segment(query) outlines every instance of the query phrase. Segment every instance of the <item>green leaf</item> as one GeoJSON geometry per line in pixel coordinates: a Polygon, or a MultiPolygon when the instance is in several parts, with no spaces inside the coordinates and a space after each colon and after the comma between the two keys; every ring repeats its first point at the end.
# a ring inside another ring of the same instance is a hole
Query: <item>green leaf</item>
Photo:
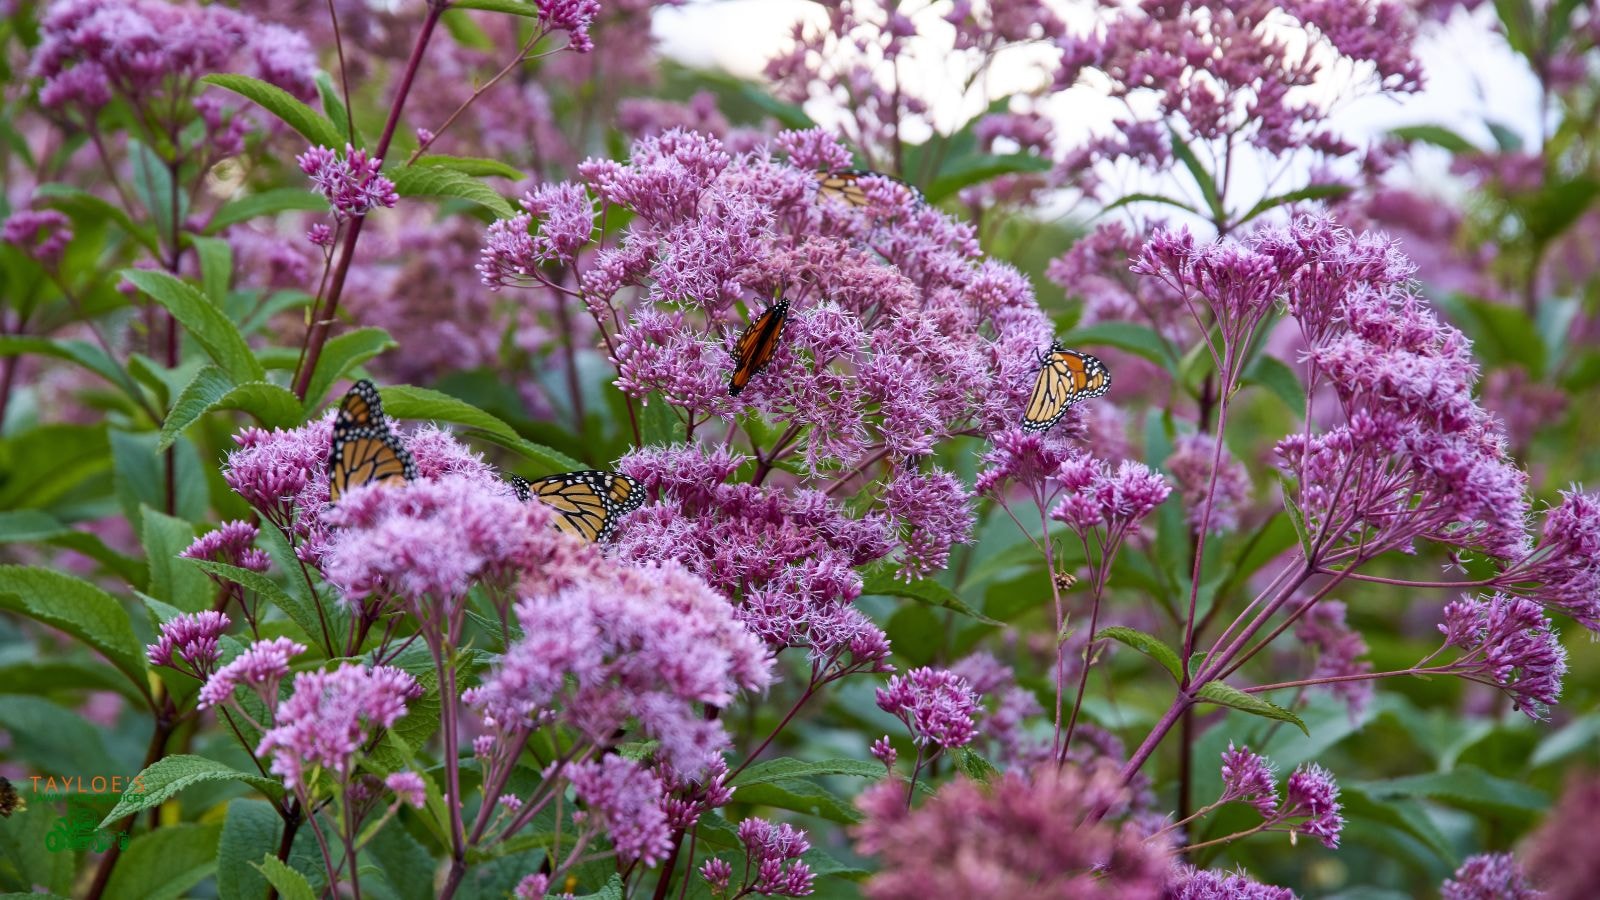
{"type": "Polygon", "coordinates": [[[964,746],[958,753],[956,759],[956,768],[971,780],[985,784],[989,783],[998,773],[994,766],[979,754],[964,746]]]}
{"type": "Polygon", "coordinates": [[[224,308],[227,302],[233,267],[232,247],[224,240],[212,237],[191,238],[200,262],[202,288],[204,293],[215,307],[224,308]]]}
{"type": "Polygon", "coordinates": [[[1344,814],[1351,819],[1363,819],[1393,826],[1419,840],[1440,859],[1450,859],[1455,855],[1449,841],[1434,822],[1422,804],[1404,797],[1390,797],[1381,801],[1372,797],[1363,785],[1346,783],[1342,787],[1340,797],[1344,814]]]}
{"type": "Polygon", "coordinates": [[[146,592],[188,613],[198,612],[211,606],[215,591],[210,581],[200,572],[179,562],[178,555],[192,543],[195,537],[194,528],[188,521],[169,516],[146,507],[142,512],[142,541],[149,570],[146,592]]]}
{"type": "Polygon", "coordinates": [[[1304,389],[1294,371],[1287,364],[1274,357],[1262,353],[1242,372],[1242,384],[1261,386],[1280,399],[1296,415],[1303,418],[1306,412],[1306,401],[1304,389]]]}
{"type": "Polygon", "coordinates": [[[302,418],[302,407],[298,398],[281,386],[265,381],[253,381],[237,385],[228,374],[217,367],[208,365],[200,370],[178,396],[162,427],[157,445],[158,450],[165,450],[190,426],[210,412],[221,409],[241,410],[251,413],[265,428],[288,427],[299,424],[302,418]]]}
{"type": "Polygon", "coordinates": [[[1310,200],[1318,200],[1345,196],[1351,192],[1351,186],[1342,184],[1312,184],[1300,188],[1264,198],[1260,201],[1240,220],[1239,224],[1249,221],[1264,213],[1280,206],[1310,200]]]}
{"type": "Polygon", "coordinates": [[[1523,146],[1523,141],[1520,135],[1502,123],[1491,120],[1485,120],[1484,124],[1491,133],[1499,150],[1505,153],[1520,151],[1523,146]]]}
{"type": "Polygon", "coordinates": [[[54,656],[42,658],[35,655],[32,647],[22,645],[17,648],[29,654],[22,658],[0,658],[0,683],[7,692],[45,696],[55,693],[87,690],[112,691],[120,694],[133,703],[143,704],[144,699],[122,675],[108,665],[97,660],[63,658],[54,656]]]}
{"type": "Polygon", "coordinates": [[[540,9],[532,3],[521,0],[456,0],[450,6],[454,9],[473,9],[497,12],[528,17],[537,17],[540,9]]]}
{"type": "Polygon", "coordinates": [[[1148,656],[1162,665],[1176,681],[1181,683],[1183,678],[1182,666],[1176,651],[1157,638],[1144,632],[1122,626],[1111,626],[1099,630],[1092,638],[1096,639],[1109,638],[1131,647],[1148,656]]]}
{"type": "Polygon", "coordinates": [[[246,195],[223,205],[206,225],[205,234],[215,234],[233,225],[263,216],[289,211],[327,211],[328,205],[325,199],[307,189],[283,187],[246,195]]]}
{"type": "Polygon", "coordinates": [[[1531,58],[1538,48],[1536,41],[1537,18],[1530,0],[1494,0],[1494,6],[1499,17],[1503,33],[1508,44],[1521,55],[1531,58]]]}
{"type": "Polygon", "coordinates": [[[1169,126],[1170,142],[1174,156],[1183,164],[1197,184],[1214,220],[1220,222],[1225,220],[1226,214],[1220,193],[1214,179],[1204,167],[1191,148],[1175,130],[1169,126]]]}
{"type": "Polygon", "coordinates": [[[326,342],[306,392],[306,407],[308,411],[320,403],[334,383],[345,376],[351,369],[398,345],[385,330],[375,327],[363,327],[342,334],[326,342]]]}
{"type": "Polygon", "coordinates": [[[1172,372],[1174,361],[1171,348],[1151,328],[1126,322],[1105,322],[1072,330],[1062,337],[1062,342],[1069,347],[1111,346],[1142,357],[1172,372]]]}
{"type": "Polygon", "coordinates": [[[637,408],[641,433],[641,443],[645,446],[667,446],[673,444],[677,438],[682,436],[685,426],[673,413],[673,407],[663,399],[659,393],[653,393],[637,408]]]}
{"type": "MultiPolygon", "coordinates": [[[[747,785],[739,788],[738,795],[741,803],[769,806],[815,816],[840,824],[852,824],[862,819],[861,813],[848,801],[812,782],[803,780],[787,780],[747,785]]],[[[878,775],[882,774],[883,768],[880,764],[876,767],[878,775]]]]}
{"type": "Polygon", "coordinates": [[[256,103],[283,121],[313,144],[339,150],[345,145],[340,130],[328,118],[274,85],[241,74],[212,74],[201,78],[202,82],[218,86],[236,93],[256,103]]]}
{"type": "Polygon", "coordinates": [[[1521,782],[1498,777],[1471,766],[1461,766],[1451,771],[1410,776],[1365,783],[1364,788],[1374,798],[1382,800],[1394,797],[1420,797],[1469,809],[1537,813],[1549,808],[1549,797],[1542,792],[1521,782]]]}
{"type": "Polygon", "coordinates": [[[136,400],[142,396],[140,389],[127,372],[98,345],[87,341],[68,339],[53,339],[31,336],[6,335],[0,337],[0,356],[16,356],[26,354],[44,355],[72,362],[92,372],[121,389],[131,398],[136,400]]]}
{"type": "Polygon", "coordinates": [[[738,774],[731,783],[737,785],[749,785],[801,778],[842,775],[876,779],[884,774],[884,766],[879,762],[840,758],[808,762],[786,757],[754,764],[738,774]]]}
{"type": "Polygon", "coordinates": [[[1142,202],[1159,204],[1174,207],[1196,215],[1200,215],[1199,211],[1183,201],[1157,194],[1136,192],[1124,195],[1103,209],[1102,214],[1110,212],[1122,207],[1142,202]]]}
{"type": "Polygon", "coordinates": [[[179,191],[174,183],[174,173],[165,160],[150,147],[139,140],[129,140],[128,145],[130,177],[129,182],[135,195],[153,220],[157,233],[177,239],[179,222],[186,221],[189,201],[187,192],[179,191]],[[177,207],[174,211],[174,197],[177,207]]]}
{"type": "MultiPolygon", "coordinates": [[[[325,632],[315,602],[296,597],[283,590],[272,579],[261,573],[219,562],[185,558],[182,562],[216,576],[240,585],[278,608],[303,631],[314,639],[320,639],[325,632]]],[[[344,634],[343,612],[331,605],[323,610],[328,622],[327,627],[335,634],[344,634]]]]}
{"type": "Polygon", "coordinates": [[[208,782],[225,781],[237,781],[247,783],[272,797],[281,796],[284,790],[280,782],[259,775],[240,771],[210,758],[192,755],[172,755],[159,760],[142,771],[135,779],[135,784],[143,790],[126,790],[116,805],[101,823],[101,827],[107,827],[122,817],[158,806],[192,785],[208,782]]]}
{"type": "Polygon", "coordinates": [[[472,177],[500,177],[519,182],[526,177],[525,173],[505,163],[493,159],[430,154],[419,157],[411,166],[434,167],[450,170],[472,177]]]}
{"type": "Polygon", "coordinates": [[[590,894],[578,895],[574,900],[623,900],[624,894],[622,876],[617,873],[612,873],[610,877],[598,891],[590,894]]]}
{"type": "Polygon", "coordinates": [[[353,122],[343,101],[340,90],[334,83],[330,74],[325,71],[318,71],[315,77],[324,112],[327,118],[334,126],[345,143],[358,147],[365,146],[358,129],[353,131],[353,122]]]}
{"type": "Polygon", "coordinates": [[[120,275],[167,309],[201,345],[217,364],[238,382],[264,380],[265,371],[235,326],[205,296],[188,284],[165,272],[124,268],[120,275]]]}
{"type": "Polygon", "coordinates": [[[1589,210],[1600,193],[1600,179],[1581,175],[1569,180],[1553,181],[1544,185],[1537,193],[1518,202],[1522,219],[1530,235],[1540,243],[1548,242],[1564,233],[1589,210]]]}
{"type": "Polygon", "coordinates": [[[20,509],[0,512],[0,543],[35,543],[71,549],[104,565],[118,576],[131,583],[140,584],[147,576],[147,568],[143,563],[111,550],[98,536],[87,532],[74,530],[50,514],[34,509],[20,509]]]}
{"type": "Polygon", "coordinates": [[[966,155],[952,159],[943,167],[924,192],[927,201],[935,204],[969,186],[987,181],[1000,176],[1023,172],[1041,172],[1050,170],[1051,162],[1047,159],[1032,154],[1020,153],[1003,155],[979,154],[966,155]]]}
{"type": "Polygon", "coordinates": [[[936,581],[924,578],[905,582],[894,575],[894,565],[875,566],[865,574],[862,594],[903,597],[917,600],[926,604],[952,610],[987,624],[997,625],[1001,623],[973,609],[948,588],[936,581]]]}
{"type": "Polygon", "coordinates": [[[137,897],[143,900],[166,900],[183,896],[192,888],[213,873],[216,867],[216,853],[222,828],[220,824],[196,824],[182,823],[170,825],[136,837],[130,844],[113,872],[104,895],[110,897],[137,897]]]}
{"type": "Polygon", "coordinates": [[[37,187],[34,192],[35,201],[44,200],[44,205],[63,211],[76,220],[95,221],[113,220],[122,231],[153,252],[159,252],[159,246],[150,229],[137,224],[124,209],[76,186],[58,183],[47,183],[37,187]]]}
{"type": "Polygon", "coordinates": [[[1194,694],[1197,699],[1271,719],[1293,724],[1309,737],[1309,731],[1302,720],[1292,712],[1254,695],[1248,694],[1219,681],[1211,681],[1201,686],[1194,694]]]}
{"type": "Polygon", "coordinates": [[[1541,378],[1545,370],[1546,360],[1544,345],[1535,324],[1519,307],[1455,294],[1440,300],[1453,319],[1474,342],[1474,348],[1489,364],[1500,366],[1511,364],[1521,365],[1534,378],[1541,378]]]}
{"type": "Polygon", "coordinates": [[[500,419],[450,395],[424,388],[402,385],[393,385],[380,389],[386,413],[397,419],[429,420],[447,422],[467,427],[486,439],[540,463],[551,473],[585,468],[581,463],[555,450],[524,439],[509,425],[500,419]]]}
{"type": "Polygon", "coordinates": [[[780,100],[751,82],[739,78],[735,89],[738,96],[777,121],[786,128],[797,130],[816,128],[816,122],[804,111],[803,107],[780,100]]]}
{"type": "Polygon", "coordinates": [[[220,900],[264,900],[269,885],[251,862],[266,848],[276,848],[282,836],[282,819],[268,802],[238,797],[229,803],[218,846],[217,890],[220,900]]]}
{"type": "Polygon", "coordinates": [[[1576,718],[1541,740],[1528,760],[1528,768],[1538,768],[1564,759],[1576,753],[1592,749],[1600,735],[1600,713],[1592,713],[1576,718]]]}
{"type": "Polygon", "coordinates": [[[1475,153],[1478,148],[1470,141],[1453,130],[1444,126],[1423,124],[1396,128],[1391,130],[1390,135],[1405,141],[1415,141],[1433,145],[1457,154],[1475,153]]]}
{"type": "MultiPolygon", "coordinates": [[[[104,773],[107,777],[126,774],[107,752],[101,729],[87,721],[79,712],[49,701],[41,697],[0,694],[0,729],[10,737],[11,745],[7,750],[8,759],[25,760],[33,764],[35,773],[43,776],[82,774],[87,778],[104,773]]],[[[48,785],[41,779],[40,786],[48,790],[48,785]]]]}
{"type": "Polygon", "coordinates": [[[317,900],[316,895],[306,877],[298,871],[289,867],[269,852],[264,855],[262,862],[252,864],[277,891],[281,900],[317,900]]]}
{"type": "Polygon", "coordinates": [[[10,610],[61,630],[94,648],[143,690],[147,687],[147,668],[143,647],[134,635],[128,614],[114,597],[89,583],[71,576],[38,568],[8,565],[0,567],[0,609],[10,610]]]}
{"type": "Polygon", "coordinates": [[[498,218],[511,219],[516,213],[503,196],[478,179],[454,170],[431,166],[411,166],[386,169],[384,174],[392,180],[400,196],[462,199],[476,204],[498,218]]]}

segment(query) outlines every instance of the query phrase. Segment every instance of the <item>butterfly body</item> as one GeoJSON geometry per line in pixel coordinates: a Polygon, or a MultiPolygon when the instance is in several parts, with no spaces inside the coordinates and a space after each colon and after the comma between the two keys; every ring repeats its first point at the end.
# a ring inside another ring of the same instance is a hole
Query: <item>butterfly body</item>
{"type": "Polygon", "coordinates": [[[766,368],[776,350],[789,310],[789,301],[781,297],[752,322],[739,337],[734,348],[735,369],[730,381],[729,394],[735,396],[742,392],[752,378],[766,368]]]}
{"type": "Polygon", "coordinates": [[[1040,355],[1041,368],[1026,407],[1022,424],[1025,431],[1042,432],[1056,425],[1072,406],[1084,400],[1105,395],[1111,384],[1110,371],[1097,357],[1068,349],[1058,342],[1052,344],[1049,351],[1040,355]]]}
{"type": "Polygon", "coordinates": [[[641,506],[645,498],[643,489],[635,480],[621,473],[593,470],[582,470],[554,475],[530,481],[513,475],[508,479],[518,498],[524,501],[535,500],[553,509],[557,514],[554,524],[557,529],[590,542],[604,542],[613,535],[617,521],[641,506]]]}
{"type": "Polygon", "coordinates": [[[416,468],[411,456],[392,429],[383,411],[379,392],[370,381],[363,379],[356,382],[345,395],[334,423],[333,436],[328,462],[330,501],[336,502],[352,488],[366,484],[401,484],[417,478],[416,468]]]}

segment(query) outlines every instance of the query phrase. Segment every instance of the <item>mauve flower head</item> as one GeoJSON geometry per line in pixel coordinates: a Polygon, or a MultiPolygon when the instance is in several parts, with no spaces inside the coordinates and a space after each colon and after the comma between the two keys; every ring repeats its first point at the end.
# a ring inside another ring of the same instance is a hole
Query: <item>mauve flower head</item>
{"type": "Polygon", "coordinates": [[[1294,892],[1289,889],[1258,883],[1243,872],[1220,872],[1213,870],[1202,870],[1180,862],[1173,869],[1163,900],[1297,900],[1294,892]]]}
{"type": "Polygon", "coordinates": [[[510,219],[494,221],[486,233],[478,269],[484,283],[494,289],[510,285],[538,284],[537,273],[549,262],[571,263],[590,241],[595,225],[594,204],[583,186],[570,183],[544,184],[525,194],[520,204],[526,212],[510,219]],[[539,223],[536,231],[530,231],[535,220],[539,223]]]}
{"type": "Polygon", "coordinates": [[[1114,471],[1103,461],[1078,452],[1065,458],[1050,480],[1057,489],[1046,498],[1062,497],[1049,514],[1051,518],[1064,523],[1081,534],[1104,527],[1112,535],[1120,535],[1136,527],[1170,495],[1171,487],[1163,477],[1144,464],[1128,460],[1121,461],[1114,471]]]}
{"type": "Polygon", "coordinates": [[[18,248],[48,266],[56,265],[74,235],[69,218],[61,211],[50,209],[40,210],[20,209],[9,214],[0,230],[0,239],[18,248]]]}
{"type": "Polygon", "coordinates": [[[674,830],[682,832],[692,829],[706,811],[727,805],[731,800],[735,789],[727,784],[729,772],[725,758],[719,754],[712,758],[704,771],[687,775],[673,772],[662,774],[667,793],[662,803],[670,825],[674,830]]]}
{"type": "Polygon", "coordinates": [[[865,882],[864,893],[873,900],[963,900],[974,897],[1068,897],[1086,900],[1155,900],[1161,896],[1171,862],[1166,848],[1145,840],[1139,828],[1119,820],[1127,809],[1129,796],[1113,766],[1088,772],[1072,764],[1060,767],[1050,763],[1026,775],[1008,771],[984,786],[964,778],[951,781],[915,809],[907,809],[905,783],[889,779],[866,790],[857,801],[866,818],[852,829],[858,852],[879,858],[880,869],[865,882]]]}
{"type": "Polygon", "coordinates": [[[724,859],[714,857],[704,862],[699,871],[700,876],[705,880],[713,893],[719,895],[727,890],[732,874],[732,865],[724,859]]]}
{"type": "Polygon", "coordinates": [[[1542,823],[1526,841],[1522,854],[1526,871],[1543,891],[1544,900],[1587,900],[1593,896],[1595,885],[1600,884],[1600,842],[1592,825],[1595,810],[1600,807],[1600,778],[1590,771],[1570,774],[1559,798],[1542,823]]]}
{"type": "Polygon", "coordinates": [[[231,623],[228,617],[220,612],[207,610],[197,613],[180,615],[161,626],[158,642],[147,647],[147,657],[151,665],[171,667],[204,679],[209,675],[220,657],[219,640],[231,623]],[[188,670],[181,669],[174,660],[174,656],[188,664],[188,670]]]}
{"type": "Polygon", "coordinates": [[[1279,819],[1304,819],[1288,825],[1288,831],[1304,833],[1319,838],[1325,846],[1331,849],[1337,848],[1344,821],[1340,814],[1341,806],[1338,802],[1339,788],[1331,773],[1318,764],[1301,764],[1286,782],[1284,801],[1276,814],[1279,819]]]}
{"type": "Polygon", "coordinates": [[[583,808],[574,818],[582,822],[596,815],[611,838],[618,857],[624,863],[642,861],[648,868],[660,861],[671,849],[671,833],[661,804],[662,786],[657,776],[637,763],[611,754],[596,761],[588,761],[567,766],[564,772],[583,808]]]}
{"type": "Polygon", "coordinates": [[[399,771],[387,776],[384,783],[386,787],[396,795],[397,799],[417,809],[421,809],[426,803],[426,787],[422,776],[413,771],[399,771]]]}
{"type": "Polygon", "coordinates": [[[1440,900],[1536,900],[1550,896],[1534,887],[1514,857],[1508,853],[1485,853],[1468,857],[1451,877],[1440,885],[1440,900]]]}
{"type": "Polygon", "coordinates": [[[1247,470],[1224,445],[1219,448],[1215,439],[1208,435],[1189,433],[1180,436],[1174,443],[1174,449],[1164,465],[1177,485],[1189,524],[1198,529],[1203,521],[1212,533],[1232,531],[1238,527],[1240,512],[1249,499],[1251,484],[1247,470]],[[1215,482],[1213,486],[1213,463],[1219,455],[1220,463],[1215,468],[1215,482]],[[1209,495],[1209,515],[1206,509],[1209,495]]]}
{"type": "Polygon", "coordinates": [[[363,217],[374,208],[392,208],[399,196],[392,181],[381,174],[382,160],[370,158],[364,149],[357,149],[347,143],[343,157],[334,150],[324,146],[312,147],[296,158],[301,170],[311,181],[314,189],[329,203],[337,219],[343,220],[363,217]]]}
{"type": "Polygon", "coordinates": [[[1590,631],[1600,631],[1600,498],[1575,487],[1561,493],[1561,502],[1545,512],[1543,530],[1534,548],[1506,568],[1492,583],[1498,590],[1527,597],[1571,618],[1590,631]]]}
{"type": "Polygon", "coordinates": [[[192,99],[200,88],[199,77],[216,72],[241,72],[258,77],[305,101],[316,97],[316,60],[308,42],[299,33],[276,25],[265,25],[249,15],[222,6],[143,0],[55,0],[40,17],[40,41],[31,60],[31,73],[44,79],[39,100],[47,106],[75,106],[90,114],[109,102],[114,94],[124,96],[162,117],[175,113],[174,97],[192,99]]]}
{"type": "Polygon", "coordinates": [[[873,741],[870,747],[870,754],[885,765],[887,769],[892,770],[897,760],[897,753],[888,736],[885,735],[873,741]]]}
{"type": "Polygon", "coordinates": [[[294,430],[247,428],[233,437],[239,449],[229,454],[222,474],[227,484],[268,521],[285,530],[295,527],[300,518],[315,519],[328,498],[326,467],[332,439],[332,413],[294,430]]]}
{"type": "Polygon", "coordinates": [[[747,864],[754,869],[755,880],[748,886],[751,892],[765,896],[808,896],[812,891],[813,874],[801,857],[810,847],[805,831],[786,824],[775,824],[759,818],[747,818],[738,825],[738,835],[747,855],[747,864]]]}
{"type": "Polygon", "coordinates": [[[471,473],[451,472],[433,478],[423,477],[403,485],[364,485],[349,490],[323,517],[333,531],[320,561],[324,574],[351,602],[371,595],[392,596],[409,609],[420,609],[431,603],[449,605],[460,599],[474,583],[504,584],[554,553],[553,545],[572,539],[551,529],[552,511],[543,504],[521,502],[506,484],[471,473]]]}
{"type": "Polygon", "coordinates": [[[1246,747],[1236,747],[1230,742],[1229,749],[1222,754],[1221,776],[1225,787],[1218,802],[1244,801],[1251,803],[1265,816],[1271,816],[1278,808],[1278,794],[1275,775],[1270,762],[1264,757],[1251,751],[1246,747]]]}
{"type": "Polygon", "coordinates": [[[514,737],[544,723],[549,712],[597,745],[608,745],[616,731],[631,720],[659,744],[658,753],[675,774],[694,777],[712,761],[728,741],[720,721],[705,719],[697,704],[728,705],[741,690],[763,690],[771,680],[771,659],[759,640],[738,622],[727,602],[701,580],[674,564],[620,565],[595,556],[590,569],[562,588],[525,590],[514,611],[523,631],[479,687],[467,691],[463,699],[482,713],[486,727],[514,737]]]}
{"type": "Polygon", "coordinates": [[[971,495],[954,475],[936,468],[928,472],[902,471],[884,486],[882,497],[886,512],[902,526],[899,575],[907,580],[940,571],[947,566],[951,546],[968,540],[977,517],[970,503],[971,495]]]}
{"type": "Polygon", "coordinates": [[[903,676],[892,676],[886,687],[877,690],[877,706],[902,720],[911,731],[916,744],[931,747],[931,752],[963,746],[975,737],[974,717],[979,711],[977,697],[964,679],[947,670],[924,667],[912,670],[903,676]]]}
{"type": "Polygon", "coordinates": [[[283,636],[269,640],[258,641],[213,674],[199,692],[198,703],[200,708],[229,702],[238,686],[250,686],[270,706],[275,706],[278,698],[278,685],[289,673],[289,658],[307,651],[307,647],[283,636]]]}
{"type": "Polygon", "coordinates": [[[199,537],[187,548],[178,555],[182,558],[208,560],[222,563],[258,572],[265,572],[270,566],[270,560],[265,551],[252,546],[259,533],[259,529],[248,521],[236,520],[223,523],[217,528],[199,537]]]}
{"type": "Polygon", "coordinates": [[[1513,700],[1514,706],[1536,720],[1546,718],[1548,707],[1558,700],[1567,666],[1565,649],[1538,604],[1530,600],[1497,594],[1486,599],[1466,597],[1446,605],[1440,630],[1445,636],[1446,644],[1465,650],[1461,658],[1447,667],[1447,671],[1499,686],[1513,700]]]}
{"type": "Polygon", "coordinates": [[[512,893],[514,900],[545,900],[549,886],[550,876],[542,873],[534,873],[524,877],[516,886],[512,893]]]}
{"type": "Polygon", "coordinates": [[[536,0],[540,25],[546,30],[562,30],[568,32],[568,47],[578,53],[587,53],[595,48],[589,34],[589,29],[602,8],[599,0],[536,0]]]}
{"type": "Polygon", "coordinates": [[[292,694],[277,707],[274,727],[264,733],[255,751],[258,756],[272,755],[271,771],[281,776],[289,787],[297,789],[307,787],[302,778],[307,765],[329,769],[341,781],[349,777],[354,756],[378,730],[387,729],[406,713],[408,702],[421,696],[422,688],[412,676],[389,665],[372,668],[347,663],[334,670],[302,672],[295,676],[292,694]]]}
{"type": "Polygon", "coordinates": [[[980,709],[979,730],[986,743],[985,757],[1000,765],[1025,765],[1042,759],[1050,751],[1045,741],[1029,735],[1025,726],[1027,720],[1043,712],[1033,692],[1016,684],[1016,676],[1012,668],[987,652],[979,651],[961,659],[951,666],[950,671],[967,682],[974,693],[992,704],[986,710],[980,709]]]}
{"type": "MultiPolygon", "coordinates": [[[[1320,600],[1301,618],[1294,628],[1295,638],[1316,652],[1316,663],[1308,678],[1336,677],[1364,674],[1372,671],[1371,662],[1360,658],[1367,653],[1367,645],[1363,637],[1346,622],[1346,605],[1340,601],[1320,600]]],[[[1317,687],[1331,693],[1346,704],[1353,719],[1359,715],[1373,697],[1373,682],[1369,680],[1331,683],[1317,687]]]]}

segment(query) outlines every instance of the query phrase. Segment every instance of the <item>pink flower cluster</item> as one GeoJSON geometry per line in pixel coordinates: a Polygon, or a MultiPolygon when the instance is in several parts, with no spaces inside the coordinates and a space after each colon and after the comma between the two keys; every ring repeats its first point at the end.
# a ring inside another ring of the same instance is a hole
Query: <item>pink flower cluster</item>
{"type": "Polygon", "coordinates": [[[274,727],[263,734],[255,753],[261,756],[272,755],[271,771],[282,777],[291,788],[307,788],[303,775],[308,766],[326,768],[342,781],[348,780],[354,756],[379,729],[387,729],[406,713],[408,702],[421,697],[423,689],[411,675],[387,665],[373,668],[346,663],[333,671],[302,672],[295,677],[291,696],[276,707],[274,727]]]}
{"type": "Polygon", "coordinates": [[[370,158],[364,149],[357,149],[347,143],[343,157],[332,149],[322,146],[312,147],[296,158],[301,171],[309,178],[315,190],[330,204],[337,220],[362,218],[374,208],[392,208],[399,196],[392,181],[381,174],[383,160],[370,158]]]}
{"type": "Polygon", "coordinates": [[[1344,823],[1338,801],[1339,788],[1331,773],[1319,765],[1306,763],[1298,767],[1285,782],[1283,798],[1280,803],[1273,768],[1268,760],[1244,747],[1235,748],[1231,743],[1229,748],[1222,756],[1222,774],[1224,789],[1218,803],[1245,801],[1256,807],[1265,820],[1260,829],[1302,833],[1317,837],[1329,848],[1337,848],[1344,823]]]}
{"type": "Polygon", "coordinates": [[[207,610],[198,613],[181,615],[162,625],[157,643],[147,646],[147,658],[152,666],[170,667],[204,680],[210,676],[221,654],[218,642],[231,624],[230,619],[221,612],[207,610]],[[187,670],[178,665],[178,660],[189,665],[187,670]]]}
{"type": "Polygon", "coordinates": [[[962,746],[972,741],[976,734],[974,718],[978,711],[977,697],[966,681],[948,670],[924,667],[911,670],[905,676],[891,676],[887,686],[876,691],[878,707],[903,721],[911,731],[915,742],[929,754],[962,746]]]}

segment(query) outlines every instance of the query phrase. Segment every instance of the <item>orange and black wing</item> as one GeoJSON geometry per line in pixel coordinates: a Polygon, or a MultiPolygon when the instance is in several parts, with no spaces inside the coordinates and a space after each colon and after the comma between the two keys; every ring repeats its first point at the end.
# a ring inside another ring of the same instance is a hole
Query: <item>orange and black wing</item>
{"type": "Polygon", "coordinates": [[[921,192],[902,180],[886,174],[866,169],[850,169],[837,171],[820,170],[814,173],[819,195],[838,199],[853,207],[865,207],[869,201],[862,179],[871,177],[880,178],[899,183],[912,193],[919,203],[924,201],[921,192]]]}
{"type": "Polygon", "coordinates": [[[552,508],[557,514],[555,525],[557,529],[592,542],[606,541],[612,536],[617,522],[624,516],[640,507],[645,499],[644,491],[636,481],[621,473],[591,470],[558,474],[529,482],[514,478],[512,484],[521,497],[522,490],[518,482],[526,486],[528,496],[552,508]]]}
{"type": "Polygon", "coordinates": [[[788,299],[779,299],[775,304],[767,309],[750,324],[737,340],[734,350],[735,369],[731,378],[729,390],[730,395],[737,396],[746,387],[753,376],[760,373],[770,362],[775,351],[788,314],[789,304],[788,299]]]}
{"type": "Polygon", "coordinates": [[[1084,400],[1103,395],[1109,390],[1111,379],[1109,371],[1097,357],[1067,349],[1055,343],[1041,359],[1042,364],[1024,414],[1023,429],[1029,431],[1045,431],[1057,424],[1071,406],[1084,400]]]}
{"type": "Polygon", "coordinates": [[[383,412],[378,392],[371,382],[364,379],[354,384],[344,398],[334,424],[333,437],[328,463],[331,502],[336,501],[351,488],[370,483],[393,484],[412,480],[417,476],[413,460],[391,428],[383,412]]]}

